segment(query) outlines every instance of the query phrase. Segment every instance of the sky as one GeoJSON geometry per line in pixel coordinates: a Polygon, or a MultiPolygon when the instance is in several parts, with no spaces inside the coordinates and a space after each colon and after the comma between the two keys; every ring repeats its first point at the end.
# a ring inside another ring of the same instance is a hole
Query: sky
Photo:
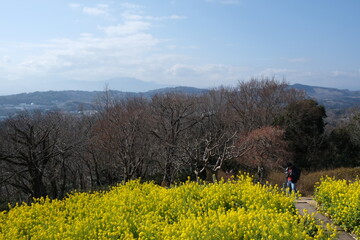
{"type": "Polygon", "coordinates": [[[297,83],[316,86],[333,87],[343,89],[360,90],[360,0],[354,0],[196,0],[76,0],[72,1],[60,0],[14,0],[1,2],[0,11],[0,95],[39,90],[60,90],[67,87],[73,81],[84,84],[120,78],[135,78],[143,81],[172,86],[188,86],[204,88],[223,86],[234,86],[240,81],[247,81],[253,78],[274,78],[280,80],[284,79],[290,84],[297,83]]]}

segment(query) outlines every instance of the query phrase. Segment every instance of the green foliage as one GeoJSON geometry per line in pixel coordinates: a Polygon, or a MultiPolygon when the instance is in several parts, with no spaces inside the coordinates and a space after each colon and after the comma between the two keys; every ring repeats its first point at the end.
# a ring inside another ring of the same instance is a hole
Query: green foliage
{"type": "Polygon", "coordinates": [[[294,160],[297,165],[302,168],[310,168],[315,165],[317,158],[317,151],[321,145],[322,136],[324,132],[325,126],[324,118],[326,117],[326,112],[324,107],[318,104],[315,100],[309,99],[301,100],[291,103],[286,107],[284,112],[274,121],[275,125],[281,125],[285,130],[285,136],[288,141],[290,141],[290,147],[294,154],[294,160]]]}
{"type": "Polygon", "coordinates": [[[340,126],[332,130],[330,134],[328,135],[325,148],[324,149],[322,164],[327,166],[331,165],[333,167],[353,167],[360,166],[360,112],[354,112],[348,120],[340,126]]]}
{"type": "Polygon", "coordinates": [[[360,158],[360,144],[355,141],[352,136],[356,134],[348,127],[340,127],[333,130],[330,134],[327,140],[326,152],[324,157],[323,164],[326,165],[330,165],[334,167],[354,167],[360,165],[359,156],[360,158]]]}

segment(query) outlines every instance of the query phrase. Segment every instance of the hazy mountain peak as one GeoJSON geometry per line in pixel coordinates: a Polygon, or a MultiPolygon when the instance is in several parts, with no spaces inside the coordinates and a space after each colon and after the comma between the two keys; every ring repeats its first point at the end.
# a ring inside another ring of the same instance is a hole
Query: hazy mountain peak
{"type": "Polygon", "coordinates": [[[34,92],[39,91],[43,92],[48,91],[65,91],[69,90],[84,91],[103,91],[107,87],[108,89],[121,91],[126,92],[144,92],[161,88],[170,87],[170,85],[160,84],[153,82],[149,82],[140,80],[135,78],[125,77],[119,77],[105,80],[97,81],[85,81],[65,79],[60,78],[50,79],[43,78],[22,80],[16,81],[9,81],[4,84],[0,92],[0,95],[8,95],[21,93],[26,92],[34,92]],[[32,82],[32,84],[28,83],[32,82]]]}

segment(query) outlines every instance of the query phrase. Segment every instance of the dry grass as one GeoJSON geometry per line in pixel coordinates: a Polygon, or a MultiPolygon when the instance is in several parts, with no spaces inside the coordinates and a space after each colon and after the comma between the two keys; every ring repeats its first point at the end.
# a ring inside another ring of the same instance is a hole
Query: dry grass
{"type": "MultiPolygon", "coordinates": [[[[297,187],[300,193],[304,196],[309,196],[313,195],[314,191],[314,186],[316,182],[319,182],[322,176],[327,176],[334,177],[337,179],[355,180],[358,177],[360,177],[360,168],[358,167],[356,168],[339,168],[330,170],[326,170],[314,172],[302,172],[301,178],[298,182],[297,187]]],[[[285,180],[285,174],[281,172],[272,172],[268,177],[268,181],[272,184],[276,184],[280,187],[282,187],[285,180]]]]}

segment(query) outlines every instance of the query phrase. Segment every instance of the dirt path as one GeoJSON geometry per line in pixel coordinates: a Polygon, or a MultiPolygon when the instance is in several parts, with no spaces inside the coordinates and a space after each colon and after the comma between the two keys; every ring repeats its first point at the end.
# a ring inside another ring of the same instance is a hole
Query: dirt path
{"type": "MultiPolygon", "coordinates": [[[[316,201],[311,198],[305,197],[301,197],[296,203],[295,205],[301,215],[304,211],[306,209],[309,214],[315,213],[315,218],[322,221],[324,224],[331,223],[333,222],[328,218],[322,214],[317,211],[317,208],[316,210],[317,205],[316,201]]],[[[354,240],[355,238],[353,237],[338,226],[336,226],[336,227],[338,234],[338,239],[341,240],[354,240]]]]}

